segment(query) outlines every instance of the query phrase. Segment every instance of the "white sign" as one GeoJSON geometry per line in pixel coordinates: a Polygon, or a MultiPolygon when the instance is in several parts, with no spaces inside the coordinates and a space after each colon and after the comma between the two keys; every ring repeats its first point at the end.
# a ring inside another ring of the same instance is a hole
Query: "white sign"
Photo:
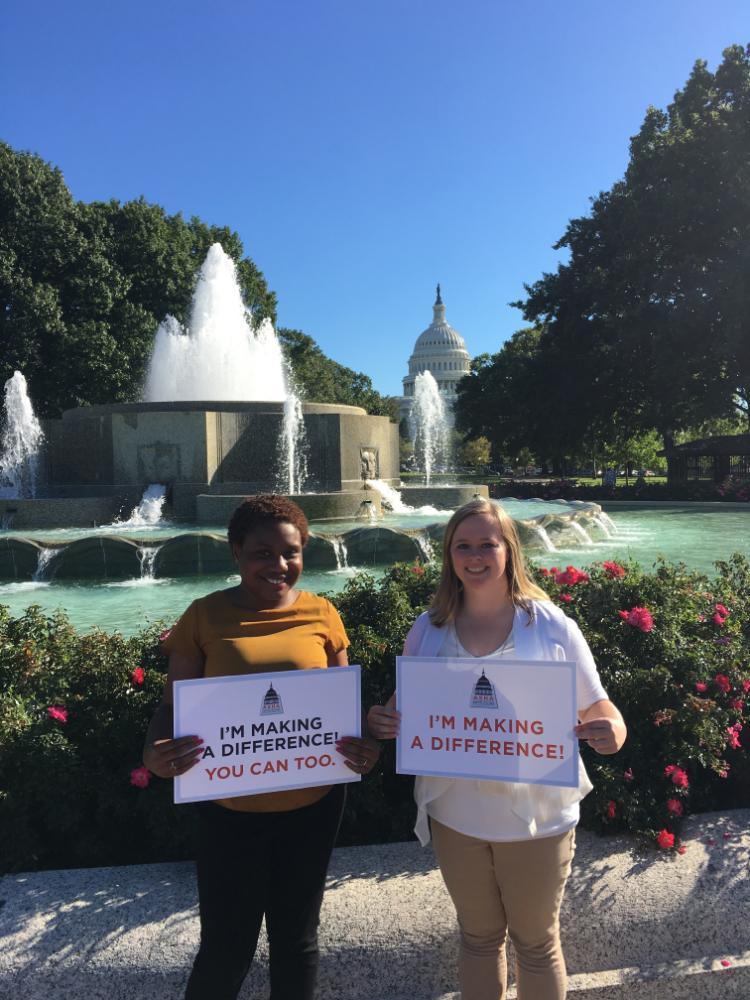
{"type": "Polygon", "coordinates": [[[361,778],[347,767],[334,745],[343,736],[361,735],[360,666],[322,668],[176,681],[174,685],[174,736],[197,735],[204,739],[202,761],[174,781],[174,801],[178,803],[225,798],[312,786],[357,781],[361,778]]]}
{"type": "Polygon", "coordinates": [[[577,721],[576,696],[576,666],[574,662],[408,657],[397,657],[397,706],[401,714],[401,729],[397,744],[397,772],[402,773],[574,787],[578,785],[578,745],[573,729],[577,721]]]}

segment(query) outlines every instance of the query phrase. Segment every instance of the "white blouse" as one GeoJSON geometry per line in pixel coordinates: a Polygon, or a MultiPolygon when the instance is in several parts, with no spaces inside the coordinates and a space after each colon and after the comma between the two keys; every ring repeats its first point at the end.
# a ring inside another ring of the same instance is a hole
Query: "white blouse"
{"type": "MultiPolygon", "coordinates": [[[[581,763],[581,790],[555,790],[540,786],[517,785],[505,782],[468,779],[438,779],[417,776],[415,790],[416,803],[431,817],[457,831],[479,839],[496,842],[529,840],[560,834],[574,827],[580,818],[579,801],[591,787],[581,763]],[[536,810],[533,822],[518,807],[518,796],[528,794],[539,804],[543,801],[544,807],[536,810]]],[[[566,645],[568,658],[576,660],[578,708],[582,712],[596,701],[607,698],[588,646],[577,627],[569,628],[566,645]]],[[[440,629],[442,642],[434,655],[452,657],[472,657],[462,645],[452,624],[440,629]]],[[[527,650],[519,651],[516,640],[521,634],[515,624],[505,644],[481,659],[494,658],[526,658],[527,650]]],[[[417,832],[423,844],[426,839],[418,821],[417,832]]],[[[565,624],[570,626],[575,624],[567,620],[565,624]]]]}

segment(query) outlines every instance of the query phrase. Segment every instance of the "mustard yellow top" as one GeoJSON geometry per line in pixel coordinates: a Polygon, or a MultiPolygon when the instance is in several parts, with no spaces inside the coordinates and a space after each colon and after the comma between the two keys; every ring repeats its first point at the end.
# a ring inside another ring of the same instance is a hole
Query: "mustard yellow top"
{"type": "MultiPolygon", "coordinates": [[[[301,590],[292,605],[279,609],[252,611],[234,604],[225,589],[196,600],[188,607],[162,645],[167,653],[178,652],[193,656],[197,654],[204,658],[203,676],[208,677],[327,667],[329,655],[333,655],[350,645],[339,613],[327,599],[301,590]]],[[[325,795],[330,785],[304,788],[217,800],[224,807],[238,811],[264,812],[287,811],[313,804],[325,795]]]]}

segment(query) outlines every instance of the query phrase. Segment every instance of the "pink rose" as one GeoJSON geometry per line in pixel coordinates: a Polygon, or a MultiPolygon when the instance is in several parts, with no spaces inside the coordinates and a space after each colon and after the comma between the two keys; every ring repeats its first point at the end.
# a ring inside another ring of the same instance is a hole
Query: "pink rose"
{"type": "Polygon", "coordinates": [[[131,785],[142,789],[148,787],[151,777],[151,773],[145,766],[141,766],[130,771],[130,783],[131,785]]]}
{"type": "Polygon", "coordinates": [[[651,631],[654,626],[652,614],[646,607],[634,607],[628,611],[619,611],[618,613],[620,618],[632,627],[645,633],[651,631]]]}
{"type": "Polygon", "coordinates": [[[68,712],[64,707],[58,706],[49,706],[47,709],[47,713],[49,717],[63,724],[66,724],[68,720],[68,712]]]}

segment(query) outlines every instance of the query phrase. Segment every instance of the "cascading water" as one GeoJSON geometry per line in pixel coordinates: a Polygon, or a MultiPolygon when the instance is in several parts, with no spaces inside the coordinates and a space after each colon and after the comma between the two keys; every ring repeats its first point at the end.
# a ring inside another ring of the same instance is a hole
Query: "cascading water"
{"type": "Polygon", "coordinates": [[[570,522],[570,527],[584,545],[589,546],[593,544],[591,538],[585,530],[582,525],[573,519],[570,522]]]}
{"type": "Polygon", "coordinates": [[[4,425],[0,450],[0,496],[7,498],[33,498],[36,493],[40,450],[44,436],[38,420],[34,414],[25,379],[21,372],[15,371],[13,375],[5,384],[4,409],[4,425]]]}
{"type": "Polygon", "coordinates": [[[284,403],[284,420],[279,442],[280,449],[279,485],[286,493],[301,492],[306,472],[302,409],[301,402],[290,386],[281,346],[269,320],[255,324],[242,299],[234,263],[218,243],[212,245],[200,270],[191,308],[190,320],[186,330],[173,316],[168,316],[157,330],[144,393],[145,402],[182,401],[268,401],[284,403]]]}
{"type": "Polygon", "coordinates": [[[307,474],[307,451],[301,400],[294,392],[290,392],[284,402],[284,412],[279,444],[281,457],[279,479],[279,491],[295,494],[301,493],[307,474]]]}
{"type": "Polygon", "coordinates": [[[527,521],[526,523],[542,544],[544,551],[551,552],[557,551],[556,547],[549,536],[546,530],[542,525],[527,521]]]}
{"type": "Polygon", "coordinates": [[[142,528],[153,528],[159,526],[162,520],[162,510],[166,497],[166,486],[162,484],[151,484],[146,489],[139,504],[132,510],[129,518],[124,521],[116,521],[106,527],[119,529],[142,528]]]}
{"type": "Polygon", "coordinates": [[[417,508],[411,507],[404,502],[400,492],[382,480],[366,480],[368,487],[381,495],[381,504],[395,514],[412,514],[429,515],[438,513],[437,508],[427,505],[417,508]]]}
{"type": "Polygon", "coordinates": [[[337,571],[341,572],[349,569],[348,558],[348,553],[343,536],[331,536],[330,539],[335,555],[337,566],[337,571]]]}
{"type": "Polygon", "coordinates": [[[432,471],[437,463],[446,464],[449,450],[449,433],[450,427],[444,402],[440,394],[436,380],[428,370],[416,375],[414,387],[414,400],[410,415],[411,432],[418,466],[424,471],[427,485],[430,485],[432,471]]]}
{"type": "Polygon", "coordinates": [[[432,563],[435,557],[433,543],[429,536],[426,532],[419,532],[414,536],[422,554],[423,558],[426,563],[432,563]]]}
{"type": "Polygon", "coordinates": [[[366,480],[367,486],[380,494],[383,505],[386,506],[394,513],[400,514],[413,512],[413,508],[407,505],[403,500],[400,493],[394,488],[380,479],[376,480],[366,480]]]}
{"type": "Polygon", "coordinates": [[[160,546],[141,546],[138,550],[138,557],[141,568],[141,580],[154,580],[155,558],[160,546]]]}

